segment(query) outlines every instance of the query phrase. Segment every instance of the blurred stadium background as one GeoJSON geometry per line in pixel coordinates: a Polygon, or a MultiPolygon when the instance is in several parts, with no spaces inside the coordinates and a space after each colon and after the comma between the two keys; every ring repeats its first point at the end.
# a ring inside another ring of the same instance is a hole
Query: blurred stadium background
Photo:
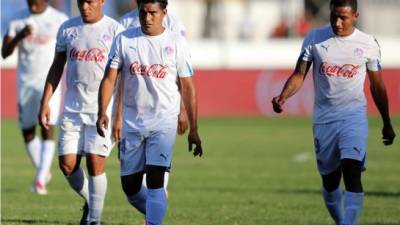
{"type": "MultiPolygon", "coordinates": [[[[170,0],[169,11],[179,16],[186,28],[196,74],[195,78],[199,97],[200,129],[206,153],[203,159],[194,161],[186,151],[185,138],[178,138],[170,187],[171,195],[166,224],[182,225],[197,224],[212,225],[231,224],[310,225],[331,224],[319,194],[319,180],[313,157],[310,114],[312,109],[313,95],[312,79],[309,75],[302,90],[285,105],[286,114],[278,117],[272,112],[270,101],[279,91],[293,68],[299,53],[303,37],[310,29],[327,23],[329,15],[328,0],[170,0]]],[[[17,125],[16,82],[15,71],[17,53],[1,62],[1,222],[5,224],[75,224],[79,216],[80,199],[69,189],[55,162],[53,166],[54,179],[49,188],[50,195],[43,198],[29,193],[29,189],[34,172],[27,157],[17,125]]],[[[386,151],[380,141],[381,123],[367,87],[368,110],[371,115],[368,170],[364,177],[368,197],[360,225],[400,225],[400,178],[400,148],[399,139],[386,151]]],[[[386,82],[395,129],[400,135],[400,28],[400,0],[359,0],[360,17],[357,25],[361,30],[375,35],[381,45],[384,76],[386,82]]],[[[104,224],[141,224],[141,218],[126,202],[121,191],[118,176],[118,162],[114,151],[108,165],[109,189],[104,214],[104,224]]],[[[9,21],[17,11],[26,7],[26,0],[1,0],[1,35],[5,33],[9,21]]],[[[106,0],[105,13],[116,19],[134,6],[131,0],[106,0]]],[[[72,16],[78,15],[75,0],[50,0],[51,4],[72,16]]]]}
{"type": "MultiPolygon", "coordinates": [[[[170,0],[169,11],[178,15],[186,26],[187,34],[192,52],[193,63],[197,74],[196,78],[200,102],[200,115],[207,116],[273,116],[270,104],[270,100],[272,96],[276,95],[294,66],[299,53],[303,37],[311,28],[328,23],[329,9],[328,0],[170,0]]],[[[360,14],[358,25],[360,29],[376,36],[382,47],[382,57],[384,72],[390,98],[391,108],[392,113],[400,113],[400,58],[398,54],[400,50],[400,27],[398,23],[400,19],[400,0],[361,0],[359,8],[360,14]]],[[[2,93],[8,93],[8,97],[2,101],[2,117],[15,117],[17,108],[15,103],[15,73],[16,53],[10,58],[2,61],[2,93]]],[[[292,100],[287,103],[287,113],[309,115],[312,107],[313,92],[312,87],[312,79],[308,76],[306,87],[292,100]]],[[[1,0],[1,32],[3,36],[6,31],[8,22],[15,12],[26,6],[26,0],[1,0]]],[[[116,1],[107,1],[104,10],[106,14],[116,18],[129,11],[135,4],[135,0],[120,0],[116,1]]],[[[76,1],[66,0],[49,0],[53,5],[72,16],[78,15],[76,1]]],[[[369,104],[369,111],[375,115],[376,108],[369,104]]]]}

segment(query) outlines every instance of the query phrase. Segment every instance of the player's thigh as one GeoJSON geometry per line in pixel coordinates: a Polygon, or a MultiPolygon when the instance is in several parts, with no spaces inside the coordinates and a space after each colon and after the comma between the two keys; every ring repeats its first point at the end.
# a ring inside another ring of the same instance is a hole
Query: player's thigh
{"type": "Polygon", "coordinates": [[[24,129],[33,127],[34,126],[39,123],[38,122],[38,115],[40,107],[40,97],[41,97],[38,91],[32,87],[19,87],[18,100],[19,122],[19,124],[20,128],[24,129]]]}
{"type": "Polygon", "coordinates": [[[348,120],[344,122],[340,132],[340,137],[339,146],[341,154],[341,159],[351,159],[359,161],[365,160],[367,144],[368,134],[368,122],[366,118],[356,119],[348,120]]]}
{"type": "Polygon", "coordinates": [[[168,128],[157,131],[151,132],[146,142],[146,165],[160,166],[168,168],[171,165],[173,152],[173,147],[175,143],[176,137],[176,128],[168,128]]]}
{"type": "Polygon", "coordinates": [[[55,91],[52,96],[49,102],[50,112],[50,119],[49,124],[53,125],[57,125],[59,121],[61,109],[62,105],[61,106],[62,98],[62,88],[61,86],[60,88],[61,84],[55,91]]]}
{"type": "Polygon", "coordinates": [[[120,170],[121,176],[126,176],[138,173],[144,172],[145,162],[145,140],[144,135],[138,132],[130,132],[128,133],[124,133],[122,139],[120,143],[120,170]]]}
{"type": "Polygon", "coordinates": [[[326,175],[331,173],[337,169],[340,165],[340,152],[338,146],[338,138],[340,122],[332,122],[334,123],[322,124],[313,124],[314,145],[318,169],[321,175],[326,175]]]}
{"type": "Polygon", "coordinates": [[[111,138],[111,128],[105,130],[105,137],[98,135],[96,126],[92,125],[85,125],[84,128],[85,141],[84,152],[87,154],[92,154],[107,157],[109,156],[114,145],[111,138]]]}
{"type": "Polygon", "coordinates": [[[59,146],[59,150],[58,155],[60,156],[69,154],[82,155],[83,153],[85,137],[84,136],[84,126],[78,115],[73,113],[64,113],[62,117],[60,122],[59,135],[59,141],[58,139],[59,146]]]}

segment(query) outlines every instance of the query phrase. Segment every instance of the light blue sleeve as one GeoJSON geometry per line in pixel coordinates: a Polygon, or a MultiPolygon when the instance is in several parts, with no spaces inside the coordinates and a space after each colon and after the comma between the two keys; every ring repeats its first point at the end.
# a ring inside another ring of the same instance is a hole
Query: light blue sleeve
{"type": "Polygon", "coordinates": [[[373,41],[371,41],[368,52],[367,65],[367,69],[370,71],[377,71],[381,70],[381,52],[380,47],[378,41],[374,38],[373,37],[373,41]]]}
{"type": "Polygon", "coordinates": [[[179,77],[189,77],[194,75],[193,67],[191,61],[191,56],[190,52],[186,39],[182,36],[178,36],[177,45],[177,72],[179,77]]]}
{"type": "Polygon", "coordinates": [[[308,33],[303,42],[299,59],[304,60],[302,61],[312,62],[313,60],[313,45],[315,33],[316,32],[312,31],[308,33]]]}

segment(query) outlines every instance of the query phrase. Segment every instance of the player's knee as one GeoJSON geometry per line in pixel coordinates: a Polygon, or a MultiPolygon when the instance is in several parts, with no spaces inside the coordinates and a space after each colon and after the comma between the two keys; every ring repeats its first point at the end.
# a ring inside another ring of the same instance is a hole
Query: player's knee
{"type": "Polygon", "coordinates": [[[88,172],[90,176],[97,176],[103,174],[105,170],[106,158],[106,157],[93,154],[87,154],[86,157],[87,162],[87,166],[88,172]]]}
{"type": "Polygon", "coordinates": [[[341,167],[340,167],[331,173],[326,175],[322,175],[323,186],[324,188],[327,192],[331,192],[335,190],[339,187],[341,178],[341,172],[342,174],[341,167]]]}
{"type": "Polygon", "coordinates": [[[150,189],[156,189],[163,188],[164,184],[164,175],[167,168],[162,166],[153,166],[149,165],[151,166],[146,166],[146,179],[147,187],[150,189]]]}
{"type": "Polygon", "coordinates": [[[144,172],[140,172],[134,174],[125,176],[121,176],[121,180],[122,188],[124,192],[127,196],[132,196],[136,194],[140,191],[142,185],[143,173],[144,172]]]}
{"type": "Polygon", "coordinates": [[[23,136],[25,143],[29,143],[31,141],[35,138],[35,125],[34,127],[28,128],[24,128],[22,131],[23,136]]]}
{"type": "Polygon", "coordinates": [[[350,192],[354,192],[358,193],[363,192],[363,189],[361,181],[361,170],[362,166],[361,162],[356,160],[350,159],[343,159],[341,163],[344,181],[345,186],[346,190],[350,192]]]}
{"type": "Polygon", "coordinates": [[[59,163],[59,167],[64,175],[66,176],[70,176],[77,168],[75,165],[61,161],[59,163]]]}
{"type": "Polygon", "coordinates": [[[53,134],[54,134],[53,129],[54,131],[53,126],[49,126],[49,128],[47,129],[42,128],[41,131],[41,133],[43,140],[52,140],[54,139],[53,134]]]}

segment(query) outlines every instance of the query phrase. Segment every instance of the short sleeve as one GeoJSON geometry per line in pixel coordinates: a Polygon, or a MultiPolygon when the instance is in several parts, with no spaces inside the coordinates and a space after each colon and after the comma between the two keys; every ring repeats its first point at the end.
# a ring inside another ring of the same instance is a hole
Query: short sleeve
{"type": "Polygon", "coordinates": [[[119,34],[113,41],[109,55],[109,57],[107,67],[109,67],[115,69],[119,69],[121,68],[123,64],[121,54],[122,53],[121,48],[121,34],[119,34]]]}
{"type": "Polygon", "coordinates": [[[308,34],[304,39],[302,46],[300,55],[299,59],[304,60],[302,61],[312,62],[313,60],[313,51],[312,51],[314,39],[314,31],[312,31],[308,33],[308,34]]]}
{"type": "Polygon", "coordinates": [[[193,67],[192,67],[190,51],[185,38],[181,36],[179,36],[177,44],[177,72],[179,77],[188,77],[193,76],[194,72],[193,71],[193,67]]]}
{"type": "Polygon", "coordinates": [[[17,34],[17,30],[16,26],[17,27],[15,22],[11,21],[9,24],[8,28],[6,32],[6,35],[10,37],[15,37],[17,34]]]}
{"type": "Polygon", "coordinates": [[[64,24],[62,24],[59,29],[57,34],[56,41],[56,52],[66,52],[67,50],[67,43],[66,38],[67,38],[65,34],[66,33],[65,31],[64,24]]]}
{"type": "Polygon", "coordinates": [[[381,70],[381,53],[380,46],[378,42],[374,37],[373,40],[374,41],[371,41],[368,52],[367,65],[367,69],[370,71],[377,71],[381,70]]]}

